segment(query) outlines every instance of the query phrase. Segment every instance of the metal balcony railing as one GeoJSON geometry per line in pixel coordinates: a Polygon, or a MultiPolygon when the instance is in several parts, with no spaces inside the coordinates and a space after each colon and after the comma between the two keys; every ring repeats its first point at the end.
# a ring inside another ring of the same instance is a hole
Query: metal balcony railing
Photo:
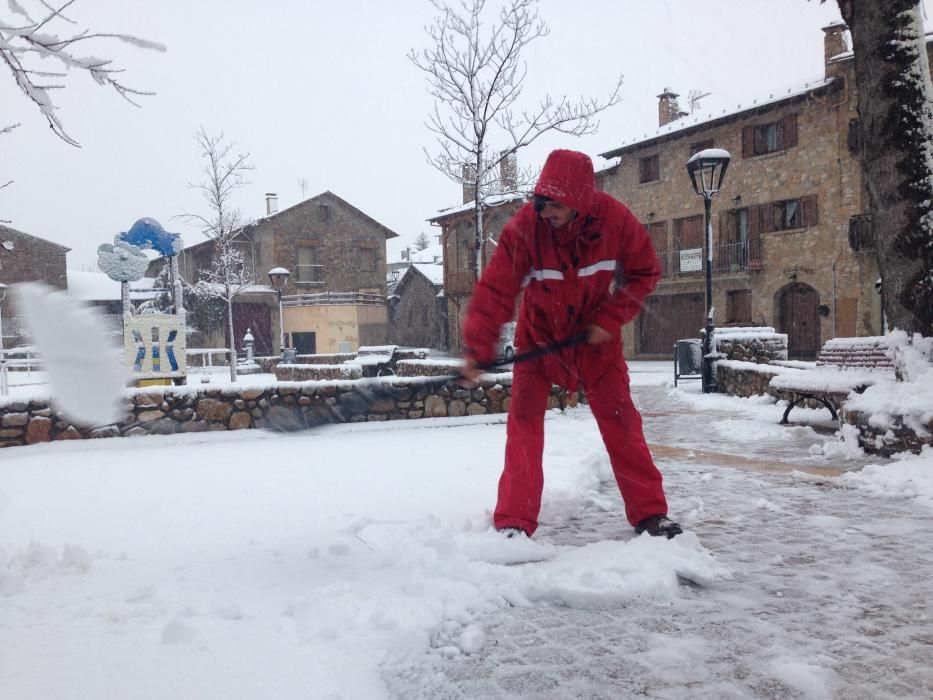
{"type": "Polygon", "coordinates": [[[312,264],[300,264],[296,265],[294,282],[298,284],[324,284],[324,266],[312,264]]]}
{"type": "MultiPolygon", "coordinates": [[[[762,270],[762,264],[759,244],[755,243],[736,241],[713,246],[713,261],[712,272],[716,274],[744,272],[762,270]]],[[[662,278],[684,278],[705,276],[706,261],[702,247],[689,249],[674,249],[666,251],[657,250],[662,270],[662,278]]]]}
{"type": "Polygon", "coordinates": [[[380,294],[353,292],[323,292],[323,293],[283,295],[282,304],[286,307],[298,307],[328,305],[385,305],[386,297],[380,294]]]}

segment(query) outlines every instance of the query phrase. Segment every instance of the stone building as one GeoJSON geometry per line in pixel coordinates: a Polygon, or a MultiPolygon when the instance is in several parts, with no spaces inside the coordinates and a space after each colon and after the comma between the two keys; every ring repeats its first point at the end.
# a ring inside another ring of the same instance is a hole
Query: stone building
{"type": "MultiPolygon", "coordinates": [[[[474,271],[475,254],[474,215],[473,201],[468,199],[466,191],[464,205],[442,211],[439,215],[428,221],[441,228],[441,243],[443,247],[444,279],[444,290],[447,300],[447,320],[450,351],[457,354],[462,353],[461,322],[476,279],[474,271]]],[[[486,199],[482,207],[483,227],[488,237],[495,242],[509,218],[527,201],[523,195],[510,194],[486,199]]],[[[494,251],[494,245],[487,245],[483,253],[487,262],[494,251]]]]}
{"type": "Polygon", "coordinates": [[[627,354],[632,357],[670,357],[675,339],[697,337],[706,316],[703,200],[692,189],[685,165],[692,154],[705,148],[724,148],[733,156],[721,192],[713,198],[713,303],[716,325],[770,326],[787,335],[791,358],[814,358],[823,342],[833,337],[875,335],[883,332],[879,296],[875,289],[878,270],[867,227],[868,203],[861,167],[854,61],[841,23],[824,27],[824,77],[720,114],[686,115],[677,107],[677,95],[666,88],[659,97],[659,127],[656,133],[600,155],[612,162],[597,174],[598,186],[627,204],[649,232],[661,260],[664,277],[639,318],[624,329],[627,354]]]}
{"type": "Polygon", "coordinates": [[[404,270],[388,297],[388,343],[400,346],[430,348],[446,351],[448,347],[447,301],[444,292],[443,265],[435,263],[412,263],[404,270]]]}
{"type": "MultiPolygon", "coordinates": [[[[28,234],[0,224],[0,243],[12,243],[11,249],[0,248],[0,282],[9,286],[20,282],[35,281],[42,282],[52,287],[64,290],[68,287],[66,256],[70,249],[65,246],[28,234]]],[[[0,309],[4,347],[11,347],[23,341],[22,330],[14,300],[9,293],[1,303],[0,309]]]]}
{"type": "MultiPolygon", "coordinates": [[[[242,229],[235,239],[257,284],[245,290],[234,302],[234,329],[238,350],[247,328],[252,331],[256,355],[271,355],[280,353],[278,296],[269,284],[268,272],[277,266],[289,270],[290,274],[283,296],[284,333],[287,343],[301,354],[348,352],[362,345],[378,345],[386,342],[386,241],[398,234],[328,190],[281,211],[277,211],[277,197],[272,194],[267,195],[267,215],[242,229]]],[[[214,255],[214,241],[205,241],[185,248],[179,256],[180,274],[189,283],[197,282],[201,269],[209,269],[214,255]]],[[[224,345],[223,329],[217,329],[218,337],[201,342],[224,345]]],[[[147,273],[154,276],[165,262],[156,261],[147,273]]]]}

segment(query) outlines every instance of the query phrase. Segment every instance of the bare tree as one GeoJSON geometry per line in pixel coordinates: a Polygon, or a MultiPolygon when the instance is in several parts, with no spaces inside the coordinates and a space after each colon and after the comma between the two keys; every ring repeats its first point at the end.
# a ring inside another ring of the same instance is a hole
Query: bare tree
{"type": "MultiPolygon", "coordinates": [[[[18,87],[39,109],[56,135],[73,146],[80,146],[67,132],[57,114],[50,92],[66,88],[65,81],[69,71],[85,72],[98,84],[113,88],[120,96],[136,106],[135,97],[153,94],[129,87],[117,78],[122,69],[113,67],[111,59],[77,55],[76,49],[95,40],[110,39],[129,43],[140,48],[165,51],[164,45],[125,34],[100,33],[87,30],[73,30],[63,33],[56,32],[56,25],[76,23],[64,14],[78,0],[68,0],[54,4],[41,0],[34,3],[37,7],[34,12],[27,10],[19,0],[9,0],[9,8],[16,18],[0,19],[0,61],[8,67],[18,87]],[[37,66],[44,60],[60,65],[63,70],[53,71],[37,66]]],[[[0,132],[14,128],[17,124],[2,128],[0,132]]]]}
{"type": "Polygon", "coordinates": [[[933,195],[933,97],[920,0],[836,0],[852,37],[858,98],[859,126],[863,150],[862,165],[866,180],[874,241],[882,282],[882,303],[888,327],[933,337],[933,212],[930,205],[933,195]]]}
{"type": "Polygon", "coordinates": [[[243,252],[236,247],[235,240],[242,230],[243,224],[240,212],[231,201],[235,190],[249,183],[247,173],[255,168],[248,162],[249,154],[233,155],[234,142],[224,142],[224,135],[210,136],[202,126],[195,136],[202,157],[206,162],[202,170],[203,181],[190,185],[199,190],[208,204],[209,213],[205,215],[183,213],[183,218],[197,223],[204,234],[214,242],[214,254],[210,268],[202,271],[195,287],[200,298],[221,298],[226,305],[227,325],[229,340],[231,381],[236,381],[236,354],[232,307],[234,299],[246,287],[256,283],[252,271],[246,266],[243,252]]]}
{"type": "Polygon", "coordinates": [[[422,231],[415,238],[413,243],[415,250],[420,251],[424,250],[430,246],[430,240],[427,234],[422,231]]]}
{"type": "Polygon", "coordinates": [[[474,207],[475,273],[479,276],[485,260],[485,242],[482,218],[483,201],[490,195],[519,189],[516,182],[504,182],[499,176],[499,164],[546,132],[555,131],[578,136],[595,133],[598,127],[595,115],[618,102],[620,98],[621,76],[605,102],[583,98],[572,102],[566,95],[556,100],[547,95],[532,109],[521,109],[518,104],[528,67],[521,59],[522,50],[533,41],[548,34],[548,27],[538,17],[535,0],[508,0],[494,21],[487,21],[484,14],[487,0],[459,0],[457,7],[431,0],[440,14],[426,30],[434,45],[422,51],[409,53],[409,60],[426,74],[430,93],[435,99],[434,113],[428,117],[427,126],[435,135],[440,151],[433,156],[426,150],[429,162],[450,179],[472,190],[474,207]],[[491,145],[495,139],[499,144],[497,151],[491,145]]]}

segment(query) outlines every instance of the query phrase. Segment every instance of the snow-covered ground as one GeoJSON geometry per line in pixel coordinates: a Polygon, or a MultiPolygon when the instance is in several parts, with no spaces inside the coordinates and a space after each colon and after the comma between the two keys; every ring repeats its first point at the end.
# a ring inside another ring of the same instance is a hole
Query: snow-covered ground
{"type": "Polygon", "coordinates": [[[834,438],[827,412],[800,410],[797,427],[778,426],[782,408],[764,401],[700,395],[698,381],[672,389],[670,363],[632,363],[632,382],[652,447],[664,474],[672,510],[689,532],[671,541],[634,536],[623,514],[596,427],[586,407],[547,416],[543,525],[532,542],[502,541],[489,527],[504,442],[504,415],[334,426],[312,433],[284,436],[255,431],[83,441],[3,449],[0,456],[0,696],[14,698],[297,698],[361,700],[388,698],[837,698],[930,697],[933,693],[929,583],[933,574],[933,453],[891,461],[869,458],[834,438]]]}

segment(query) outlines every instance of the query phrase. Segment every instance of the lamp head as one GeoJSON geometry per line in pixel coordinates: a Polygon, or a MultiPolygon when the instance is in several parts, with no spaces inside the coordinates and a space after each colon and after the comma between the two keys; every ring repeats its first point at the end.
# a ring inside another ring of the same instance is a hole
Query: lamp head
{"type": "Polygon", "coordinates": [[[283,291],[287,283],[290,273],[286,268],[277,267],[267,272],[272,288],[279,292],[283,291]]]}
{"type": "Polygon", "coordinates": [[[713,148],[700,151],[692,156],[688,161],[686,167],[695,191],[700,196],[709,197],[720,190],[726,171],[731,160],[731,155],[723,149],[717,149],[713,148]]]}

